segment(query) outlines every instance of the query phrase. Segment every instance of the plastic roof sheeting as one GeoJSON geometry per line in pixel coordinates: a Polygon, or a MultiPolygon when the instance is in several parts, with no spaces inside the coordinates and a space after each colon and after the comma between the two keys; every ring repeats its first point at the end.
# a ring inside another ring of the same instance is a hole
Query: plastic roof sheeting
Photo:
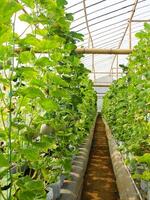
{"type": "MultiPolygon", "coordinates": [[[[114,1],[106,0],[75,0],[77,1],[68,0],[67,12],[73,13],[74,19],[72,26],[72,30],[84,34],[84,41],[77,44],[78,47],[93,48],[104,48],[108,49],[113,48],[113,49],[122,48],[129,48],[129,30],[125,33],[127,27],[129,22],[128,22],[132,14],[134,14],[132,19],[133,20],[150,20],[150,0],[112,0],[114,1]],[[134,13],[133,12],[134,7],[136,2],[137,2],[136,8],[134,13]],[[125,35],[124,39],[123,39],[124,33],[125,35]],[[122,38],[123,42],[121,44],[122,38]]],[[[92,61],[93,55],[84,55],[83,62],[87,68],[91,70],[91,78],[94,82],[98,82],[104,78],[101,77],[107,76],[111,76],[113,80],[120,76],[121,69],[118,68],[118,75],[116,78],[116,62],[114,59],[115,55],[94,55],[95,80],[93,75],[92,66],[93,65],[92,61]]],[[[143,22],[131,22],[132,43],[132,47],[137,43],[137,39],[135,37],[135,33],[142,29],[143,29],[143,22]]],[[[123,55],[118,55],[118,65],[123,64],[127,62],[127,56],[123,55]]]]}

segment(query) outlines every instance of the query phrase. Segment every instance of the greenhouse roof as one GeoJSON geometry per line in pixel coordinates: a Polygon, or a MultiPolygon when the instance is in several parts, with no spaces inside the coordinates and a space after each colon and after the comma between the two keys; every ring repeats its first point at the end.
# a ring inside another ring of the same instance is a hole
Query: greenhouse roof
{"type": "MultiPolygon", "coordinates": [[[[107,50],[110,49],[132,49],[137,42],[135,35],[135,33],[142,29],[144,22],[150,22],[150,0],[136,0],[132,1],[128,0],[112,0],[114,1],[106,0],[93,0],[95,1],[87,0],[75,0],[77,1],[68,0],[67,12],[73,13],[74,19],[72,26],[72,30],[84,35],[84,41],[77,44],[79,48],[95,48],[107,50]]],[[[104,76],[108,81],[108,76],[112,76],[112,80],[118,78],[121,74],[121,69],[118,64],[127,64],[127,55],[105,54],[84,54],[83,62],[87,68],[91,70],[91,78],[94,82],[98,84],[101,79],[104,80],[104,76]]],[[[109,84],[108,82],[101,82],[102,85],[109,84]]]]}

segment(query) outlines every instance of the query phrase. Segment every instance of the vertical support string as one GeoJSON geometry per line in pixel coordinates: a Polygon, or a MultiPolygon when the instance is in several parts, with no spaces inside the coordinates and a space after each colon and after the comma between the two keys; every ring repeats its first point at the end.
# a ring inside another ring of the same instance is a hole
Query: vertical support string
{"type": "MultiPolygon", "coordinates": [[[[94,45],[91,33],[89,28],[87,15],[86,6],[85,0],[83,0],[84,11],[85,15],[86,26],[88,31],[89,37],[89,42],[90,40],[89,44],[90,46],[90,42],[93,49],[94,47],[94,45]]],[[[96,79],[95,68],[94,54],[92,54],[92,71],[94,74],[94,83],[96,79]]]]}

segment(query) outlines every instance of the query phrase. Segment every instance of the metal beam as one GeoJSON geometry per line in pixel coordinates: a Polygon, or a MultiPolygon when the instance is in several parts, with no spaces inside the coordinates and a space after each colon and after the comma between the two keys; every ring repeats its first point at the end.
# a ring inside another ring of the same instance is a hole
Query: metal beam
{"type": "MultiPolygon", "coordinates": [[[[138,2],[138,0],[135,0],[132,10],[132,12],[127,24],[127,26],[121,40],[118,46],[118,48],[120,48],[122,44],[128,29],[130,24],[132,20],[137,6],[138,2]]],[[[110,72],[111,73],[113,67],[114,61],[115,63],[116,56],[114,56],[113,63],[112,61],[110,72]]]]}
{"type": "MultiPolygon", "coordinates": [[[[92,36],[90,31],[88,18],[87,17],[87,13],[86,0],[83,0],[83,4],[84,10],[85,19],[87,30],[89,34],[89,43],[88,47],[90,47],[90,42],[93,49],[94,45],[94,44],[92,36]]],[[[94,81],[96,79],[95,70],[95,65],[94,54],[92,54],[92,70],[94,73],[94,81]]]]}
{"type": "Polygon", "coordinates": [[[107,49],[93,48],[77,48],[76,51],[77,53],[82,54],[117,54],[115,55],[122,54],[128,54],[132,53],[132,49],[107,49]]]}
{"type": "Polygon", "coordinates": [[[148,20],[131,20],[131,22],[150,22],[150,19],[146,19],[148,20]]]}
{"type": "MultiPolygon", "coordinates": [[[[93,48],[77,48],[75,51],[80,54],[128,54],[132,53],[132,49],[109,49],[93,48]]],[[[23,51],[30,51],[30,48],[23,49],[19,48],[16,48],[15,51],[17,53],[19,53],[23,51]]],[[[34,53],[49,53],[46,51],[34,51],[34,53]]]]}

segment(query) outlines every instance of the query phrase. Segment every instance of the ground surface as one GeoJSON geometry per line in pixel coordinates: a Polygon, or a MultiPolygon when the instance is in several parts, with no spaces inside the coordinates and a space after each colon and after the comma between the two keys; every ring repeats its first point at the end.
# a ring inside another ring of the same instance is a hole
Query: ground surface
{"type": "Polygon", "coordinates": [[[119,197],[117,188],[115,180],[115,175],[114,175],[110,156],[109,151],[108,143],[107,141],[104,123],[100,117],[98,117],[96,123],[93,141],[88,164],[86,173],[83,186],[82,198],[80,199],[85,200],[119,200],[119,197]]]}

